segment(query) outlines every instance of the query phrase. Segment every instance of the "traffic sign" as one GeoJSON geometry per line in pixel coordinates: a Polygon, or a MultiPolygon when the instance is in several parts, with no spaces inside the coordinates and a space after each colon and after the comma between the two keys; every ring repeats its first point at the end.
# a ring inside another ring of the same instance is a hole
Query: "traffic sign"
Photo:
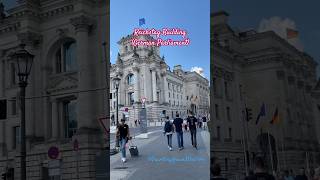
{"type": "Polygon", "coordinates": [[[49,148],[48,153],[48,157],[51,159],[57,159],[59,156],[59,151],[58,147],[53,146],[49,148]]]}

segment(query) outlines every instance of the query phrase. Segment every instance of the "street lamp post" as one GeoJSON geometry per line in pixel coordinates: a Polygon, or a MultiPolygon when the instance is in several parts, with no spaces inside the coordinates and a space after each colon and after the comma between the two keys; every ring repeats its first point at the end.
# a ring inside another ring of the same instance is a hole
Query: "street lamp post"
{"type": "Polygon", "coordinates": [[[20,106],[21,114],[20,131],[21,145],[20,143],[21,162],[20,160],[21,166],[21,174],[20,179],[22,180],[26,180],[26,132],[25,111],[25,96],[26,88],[28,84],[28,77],[30,73],[32,66],[34,55],[30,54],[29,52],[25,50],[25,45],[21,43],[20,47],[21,49],[15,52],[11,57],[14,61],[15,59],[18,69],[19,84],[20,90],[20,106]]]}
{"type": "MultiPolygon", "coordinates": [[[[119,117],[118,115],[119,113],[119,109],[118,98],[119,84],[121,79],[117,77],[115,77],[114,79],[113,77],[113,81],[116,89],[116,125],[117,129],[119,125],[119,119],[118,121],[119,117]]],[[[119,147],[119,140],[120,139],[116,138],[116,147],[119,147]]]]}
{"type": "Polygon", "coordinates": [[[117,77],[115,77],[114,79],[113,77],[114,84],[115,82],[116,94],[116,118],[117,120],[116,123],[117,128],[119,124],[118,117],[119,109],[118,98],[119,84],[121,79],[117,77]]]}

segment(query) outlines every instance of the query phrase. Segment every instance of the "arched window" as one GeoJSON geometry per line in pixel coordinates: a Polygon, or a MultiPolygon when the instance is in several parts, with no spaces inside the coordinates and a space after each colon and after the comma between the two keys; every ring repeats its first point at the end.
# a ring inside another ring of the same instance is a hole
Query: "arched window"
{"type": "Polygon", "coordinates": [[[72,71],[76,71],[77,69],[76,49],[76,44],[74,41],[70,41],[62,44],[55,54],[56,66],[56,73],[68,72],[72,71]]]}
{"type": "Polygon", "coordinates": [[[133,74],[129,74],[127,77],[127,84],[130,85],[134,84],[134,75],[133,74]]]}

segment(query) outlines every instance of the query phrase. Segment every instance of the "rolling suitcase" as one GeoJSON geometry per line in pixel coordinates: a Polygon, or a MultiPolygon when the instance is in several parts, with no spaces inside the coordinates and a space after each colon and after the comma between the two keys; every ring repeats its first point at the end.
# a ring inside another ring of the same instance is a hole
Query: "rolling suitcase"
{"type": "Polygon", "coordinates": [[[138,147],[133,144],[131,139],[129,145],[129,150],[131,157],[135,157],[139,156],[139,154],[138,147]]]}

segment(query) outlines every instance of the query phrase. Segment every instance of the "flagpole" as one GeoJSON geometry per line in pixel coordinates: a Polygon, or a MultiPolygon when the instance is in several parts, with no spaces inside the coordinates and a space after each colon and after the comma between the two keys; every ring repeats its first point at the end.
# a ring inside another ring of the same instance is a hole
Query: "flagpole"
{"type": "Polygon", "coordinates": [[[284,166],[285,169],[287,169],[286,158],[286,154],[284,150],[285,149],[284,146],[285,141],[284,143],[285,140],[284,135],[284,131],[283,126],[281,126],[282,132],[281,130],[282,134],[281,132],[282,136],[282,146],[281,144],[282,148],[282,154],[284,166]]]}
{"type": "Polygon", "coordinates": [[[306,161],[307,171],[310,175],[310,171],[309,158],[309,154],[306,150],[306,161]]]}
{"type": "Polygon", "coordinates": [[[278,165],[277,170],[279,170],[281,172],[280,157],[279,155],[280,149],[279,145],[278,147],[279,142],[279,138],[278,138],[275,144],[277,148],[276,149],[277,159],[277,163],[278,165]]]}
{"type": "Polygon", "coordinates": [[[268,130],[268,139],[269,147],[271,162],[272,172],[273,174],[274,169],[273,158],[272,147],[271,146],[270,135],[269,128],[268,130]]]}
{"type": "Polygon", "coordinates": [[[250,139],[249,132],[249,125],[247,120],[246,122],[246,140],[247,144],[246,142],[247,146],[247,150],[248,154],[247,153],[248,157],[247,156],[248,160],[248,166],[251,168],[252,163],[250,163],[250,156],[249,143],[249,139],[250,141],[249,137],[250,139]]]}
{"type": "Polygon", "coordinates": [[[248,170],[247,154],[246,153],[245,133],[244,127],[245,125],[244,126],[245,117],[243,112],[242,114],[242,118],[243,116],[242,120],[242,124],[243,128],[242,134],[243,138],[242,136],[243,150],[244,155],[245,169],[247,177],[249,175],[248,170]]]}

